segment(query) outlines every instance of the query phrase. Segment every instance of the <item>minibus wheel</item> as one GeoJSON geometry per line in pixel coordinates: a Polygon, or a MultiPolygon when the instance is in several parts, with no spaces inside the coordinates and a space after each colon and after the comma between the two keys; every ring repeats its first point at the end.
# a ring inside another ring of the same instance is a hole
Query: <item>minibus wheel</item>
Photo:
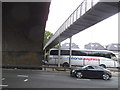
{"type": "Polygon", "coordinates": [[[63,65],[63,67],[69,67],[69,64],[66,62],[64,62],[63,65]]]}
{"type": "Polygon", "coordinates": [[[102,64],[100,65],[98,65],[104,68],[106,68],[106,65],[102,64]]]}

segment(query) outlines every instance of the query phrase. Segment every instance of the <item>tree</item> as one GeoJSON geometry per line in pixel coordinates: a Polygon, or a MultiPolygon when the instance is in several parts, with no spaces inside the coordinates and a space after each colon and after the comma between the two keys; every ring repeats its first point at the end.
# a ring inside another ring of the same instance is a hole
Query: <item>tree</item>
{"type": "MultiPolygon", "coordinates": [[[[48,31],[45,31],[44,38],[44,45],[48,42],[53,35],[54,34],[48,31]]],[[[57,45],[52,48],[59,48],[59,45],[57,45]]]]}
{"type": "Polygon", "coordinates": [[[46,44],[53,35],[54,34],[48,31],[45,31],[44,38],[44,46],[46,44]]]}

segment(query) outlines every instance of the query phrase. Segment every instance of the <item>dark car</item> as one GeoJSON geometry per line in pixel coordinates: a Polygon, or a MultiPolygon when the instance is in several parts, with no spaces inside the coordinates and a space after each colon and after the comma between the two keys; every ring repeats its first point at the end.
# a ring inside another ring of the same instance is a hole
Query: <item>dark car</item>
{"type": "Polygon", "coordinates": [[[94,66],[86,65],[88,66],[80,67],[72,68],[70,72],[70,75],[78,78],[100,78],[105,80],[109,80],[112,76],[111,71],[106,69],[99,66],[94,66]]]}

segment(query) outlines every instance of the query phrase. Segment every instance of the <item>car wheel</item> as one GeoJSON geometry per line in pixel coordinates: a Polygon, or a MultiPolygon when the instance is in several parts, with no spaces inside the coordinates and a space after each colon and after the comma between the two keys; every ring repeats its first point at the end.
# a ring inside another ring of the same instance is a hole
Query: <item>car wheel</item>
{"type": "Polygon", "coordinates": [[[83,76],[81,72],[77,72],[76,75],[77,78],[82,78],[82,76],[83,76]]]}
{"type": "Polygon", "coordinates": [[[103,80],[109,80],[110,78],[111,77],[107,74],[103,74],[103,80]]]}
{"type": "Polygon", "coordinates": [[[63,62],[63,67],[69,67],[69,65],[66,61],[64,64],[63,62]]]}

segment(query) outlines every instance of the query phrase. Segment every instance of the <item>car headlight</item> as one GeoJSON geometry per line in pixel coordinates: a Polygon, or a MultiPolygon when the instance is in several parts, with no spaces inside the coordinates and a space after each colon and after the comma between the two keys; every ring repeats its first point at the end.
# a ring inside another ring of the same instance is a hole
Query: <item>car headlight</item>
{"type": "Polygon", "coordinates": [[[74,70],[72,70],[72,73],[76,71],[74,70]]]}

